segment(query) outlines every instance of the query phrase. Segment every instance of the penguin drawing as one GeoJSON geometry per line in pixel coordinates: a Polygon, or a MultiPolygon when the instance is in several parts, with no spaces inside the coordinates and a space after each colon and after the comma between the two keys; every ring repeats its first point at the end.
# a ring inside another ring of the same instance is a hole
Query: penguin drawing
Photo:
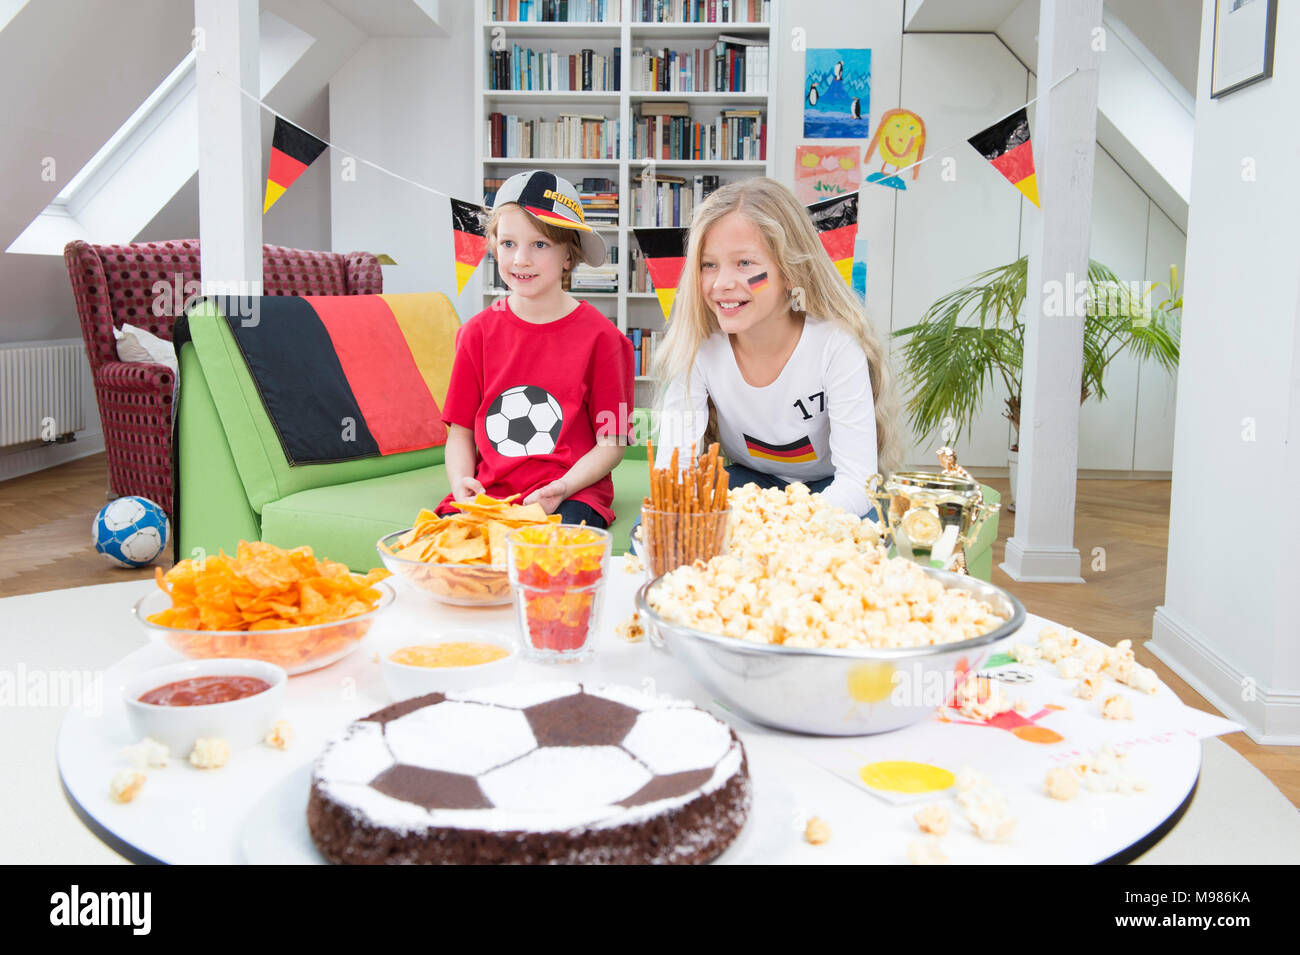
{"type": "Polygon", "coordinates": [[[818,91],[816,85],[812,84],[808,93],[807,98],[809,105],[815,106],[818,99],[818,91]]]}
{"type": "Polygon", "coordinates": [[[843,61],[841,60],[834,65],[834,80],[838,82],[842,81],[843,77],[843,61]]]}
{"type": "Polygon", "coordinates": [[[861,119],[861,107],[860,98],[856,97],[852,99],[850,110],[851,114],[854,119],[861,119]]]}

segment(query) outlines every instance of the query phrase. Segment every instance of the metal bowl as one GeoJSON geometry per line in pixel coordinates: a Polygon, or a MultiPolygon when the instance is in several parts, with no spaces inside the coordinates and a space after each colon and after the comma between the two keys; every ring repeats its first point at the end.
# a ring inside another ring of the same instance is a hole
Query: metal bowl
{"type": "Polygon", "coordinates": [[[636,594],[636,606],[651,633],[695,678],[729,708],[749,720],[783,730],[819,735],[865,735],[891,731],[919,722],[950,697],[959,673],[982,665],[993,645],[1015,633],[1025,623],[1025,607],[1007,591],[981,580],[931,568],[921,569],[948,587],[969,591],[1008,619],[991,632],[963,641],[930,646],[893,649],[815,649],[756,643],[694,629],[665,619],[649,606],[648,596],[661,577],[642,586],[636,594]]]}

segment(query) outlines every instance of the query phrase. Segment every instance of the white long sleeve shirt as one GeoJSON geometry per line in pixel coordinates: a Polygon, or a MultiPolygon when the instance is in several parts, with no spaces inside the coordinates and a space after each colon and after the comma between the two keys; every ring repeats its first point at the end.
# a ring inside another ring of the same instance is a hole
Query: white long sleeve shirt
{"type": "Polygon", "coordinates": [[[701,345],[690,373],[689,390],[681,377],[666,388],[655,464],[666,467],[676,446],[684,458],[693,442],[698,448],[708,421],[707,399],[711,397],[717,410],[721,448],[731,462],[773,475],[788,483],[834,477],[822,495],[827,502],[860,516],[873,506],[866,492],[866,480],[878,470],[874,402],[866,356],[855,337],[832,322],[807,316],[799,341],[776,380],[764,387],[755,387],[744,381],[727,335],[718,331],[701,345]]]}

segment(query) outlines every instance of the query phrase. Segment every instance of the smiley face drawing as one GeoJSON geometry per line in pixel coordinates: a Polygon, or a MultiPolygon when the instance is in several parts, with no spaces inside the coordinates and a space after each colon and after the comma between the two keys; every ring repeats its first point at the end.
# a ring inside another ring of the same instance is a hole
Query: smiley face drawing
{"type": "MultiPolygon", "coordinates": [[[[920,170],[918,163],[923,157],[926,136],[924,120],[915,113],[904,109],[891,109],[884,113],[864,157],[864,163],[870,163],[873,152],[878,149],[882,164],[880,172],[869,175],[869,181],[881,181],[887,178],[886,168],[892,166],[895,172],[905,167],[912,166],[912,178],[916,180],[920,170]]],[[[897,187],[902,188],[900,179],[897,187]]]]}

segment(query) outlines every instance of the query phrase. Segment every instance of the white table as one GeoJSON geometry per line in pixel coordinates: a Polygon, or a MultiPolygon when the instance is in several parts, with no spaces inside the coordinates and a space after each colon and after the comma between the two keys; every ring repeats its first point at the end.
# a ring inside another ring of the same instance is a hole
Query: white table
{"type": "MultiPolygon", "coordinates": [[[[1151,847],[1179,820],[1195,792],[1201,764],[1201,742],[1191,733],[1167,733],[1153,746],[1141,721],[1113,730],[1135,740],[1130,761],[1151,786],[1150,792],[1131,796],[1085,793],[1070,803],[1054,803],[1041,793],[1041,748],[991,728],[942,725],[934,721],[888,735],[829,740],[783,733],[743,723],[710,700],[672,658],[644,643],[630,645],[613,633],[615,624],[628,615],[639,577],[624,573],[615,559],[597,653],[589,662],[561,665],[522,662],[516,679],[620,683],[691,699],[731,722],[747,745],[756,792],[755,812],[728,861],[905,863],[907,843],[919,834],[910,817],[919,804],[946,802],[954,809],[954,828],[943,843],[953,862],[1076,862],[1127,861],[1151,847]],[[989,774],[1007,794],[1019,823],[1016,838],[1006,845],[984,844],[966,831],[950,793],[912,805],[893,805],[829,769],[840,760],[935,759],[935,746],[949,745],[941,734],[955,734],[962,762],[989,774]],[[802,840],[804,820],[815,814],[830,823],[831,841],[815,847],[802,840]]],[[[263,747],[239,751],[224,770],[201,772],[175,760],[166,770],[153,770],[139,798],[124,806],[110,801],[106,787],[113,771],[125,765],[118,752],[133,740],[117,688],[125,674],[177,659],[172,651],[146,644],[104,670],[102,714],[72,707],[64,718],[57,741],[57,766],[68,801],[94,834],[131,860],[182,863],[234,863],[302,858],[302,839],[307,792],[308,766],[328,736],[350,721],[390,703],[380,678],[372,646],[399,636],[422,637],[442,629],[470,627],[513,633],[513,610],[448,607],[398,581],[399,599],[378,619],[359,651],[333,666],[291,679],[284,716],[295,726],[295,741],[287,753],[263,747]],[[241,847],[241,840],[277,832],[269,820],[302,830],[285,836],[285,845],[241,847]]],[[[117,634],[136,628],[128,609],[152,585],[135,583],[95,588],[79,612],[117,634]]],[[[1031,616],[1019,640],[1035,634],[1045,621],[1031,616]]],[[[1087,720],[1081,708],[1066,719],[1087,720]]],[[[1042,670],[1044,692],[1050,671],[1042,670]]]]}

